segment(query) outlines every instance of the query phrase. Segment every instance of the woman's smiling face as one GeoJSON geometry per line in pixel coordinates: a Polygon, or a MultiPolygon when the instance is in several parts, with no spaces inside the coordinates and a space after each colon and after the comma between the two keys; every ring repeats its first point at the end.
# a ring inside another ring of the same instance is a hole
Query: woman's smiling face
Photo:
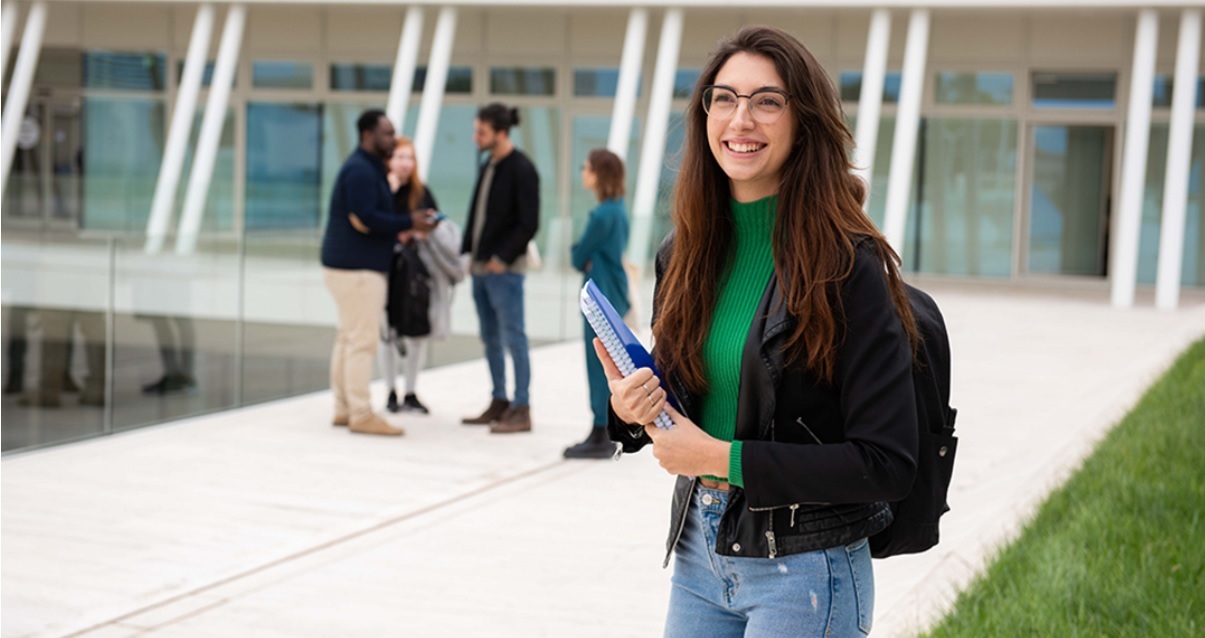
{"type": "MultiPolygon", "coordinates": [[[[768,124],[754,118],[750,110],[751,100],[740,97],[732,114],[722,117],[709,115],[707,119],[707,131],[710,148],[717,162],[729,178],[732,197],[741,202],[754,201],[777,193],[782,168],[791,152],[795,137],[795,119],[790,112],[792,106],[789,101],[780,116],[768,124]]],[[[763,89],[775,89],[787,93],[787,88],[770,58],[738,51],[721,67],[713,84],[729,88],[742,97],[763,89]]]]}

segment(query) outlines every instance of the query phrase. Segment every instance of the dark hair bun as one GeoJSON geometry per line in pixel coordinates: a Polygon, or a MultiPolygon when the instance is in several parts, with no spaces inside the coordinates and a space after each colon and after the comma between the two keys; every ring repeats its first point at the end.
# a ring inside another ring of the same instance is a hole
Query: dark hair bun
{"type": "Polygon", "coordinates": [[[510,108],[510,114],[511,126],[519,126],[520,120],[518,108],[510,108]]]}

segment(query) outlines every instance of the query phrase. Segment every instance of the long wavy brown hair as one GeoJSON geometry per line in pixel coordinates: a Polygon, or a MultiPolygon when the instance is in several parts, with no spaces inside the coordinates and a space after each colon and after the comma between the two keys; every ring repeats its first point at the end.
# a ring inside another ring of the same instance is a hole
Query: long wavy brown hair
{"type": "Polygon", "coordinates": [[[773,243],[774,266],[784,305],[796,324],[783,345],[788,365],[802,361],[820,379],[832,383],[842,333],[840,285],[851,273],[857,241],[869,236],[884,264],[891,295],[907,336],[915,349],[919,338],[899,270],[900,259],[862,208],[866,190],[862,181],[851,174],[852,136],[845,122],[838,96],[825,70],[798,40],[777,28],[750,25],[720,43],[701,74],[684,115],[685,142],[680,171],[672,196],[673,248],[658,287],[658,315],[654,328],[656,360],[661,369],[677,375],[691,392],[702,393],[709,388],[701,353],[712,323],[717,294],[717,284],[729,259],[734,226],[730,208],[730,181],[711,153],[707,135],[707,115],[702,106],[702,88],[712,83],[729,58],[740,51],[772,60],[790,95],[789,116],[795,118],[795,144],[781,171],[773,243]]]}

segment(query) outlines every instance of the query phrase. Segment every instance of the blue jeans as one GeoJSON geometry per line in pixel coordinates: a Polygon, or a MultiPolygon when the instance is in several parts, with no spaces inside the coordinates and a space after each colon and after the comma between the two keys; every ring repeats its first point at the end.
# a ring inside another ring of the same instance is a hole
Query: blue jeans
{"type": "Polygon", "coordinates": [[[677,546],[670,602],[665,632],[667,638],[696,638],[859,637],[869,633],[873,616],[874,587],[869,546],[866,538],[845,546],[769,559],[722,556],[714,552],[717,530],[729,493],[700,487],[694,493],[683,534],[677,546]]]}
{"type": "Polygon", "coordinates": [[[504,346],[509,350],[514,365],[515,389],[512,405],[517,406],[529,405],[530,368],[528,346],[524,320],[524,275],[512,273],[474,275],[472,279],[473,295],[478,316],[480,333],[491,375],[493,386],[493,399],[507,400],[504,346]]]}

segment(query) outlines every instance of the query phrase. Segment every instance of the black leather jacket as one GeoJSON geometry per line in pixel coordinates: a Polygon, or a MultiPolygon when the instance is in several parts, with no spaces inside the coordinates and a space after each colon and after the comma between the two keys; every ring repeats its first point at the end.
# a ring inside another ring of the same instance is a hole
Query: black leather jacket
{"type": "MultiPolygon", "coordinates": [[[[917,426],[910,347],[890,296],[882,260],[870,241],[859,242],[849,277],[841,284],[842,334],[833,384],[823,383],[800,365],[785,366],[782,343],[795,324],[783,306],[777,276],[772,276],[761,299],[743,351],[735,439],[743,441],[742,460],[744,487],[731,486],[727,508],[719,525],[716,550],[721,555],[768,558],[823,549],[853,542],[883,530],[893,519],[887,503],[908,494],[916,471],[917,426]]],[[[681,534],[697,478],[680,476],[675,487],[665,565],[681,534]]],[[[612,410],[609,426],[610,437],[621,444],[623,452],[635,452],[650,442],[642,427],[620,422],[612,410]]],[[[672,374],[668,384],[688,418],[698,402],[672,374]]],[[[656,268],[658,284],[672,246],[672,234],[658,252],[656,268]]]]}

